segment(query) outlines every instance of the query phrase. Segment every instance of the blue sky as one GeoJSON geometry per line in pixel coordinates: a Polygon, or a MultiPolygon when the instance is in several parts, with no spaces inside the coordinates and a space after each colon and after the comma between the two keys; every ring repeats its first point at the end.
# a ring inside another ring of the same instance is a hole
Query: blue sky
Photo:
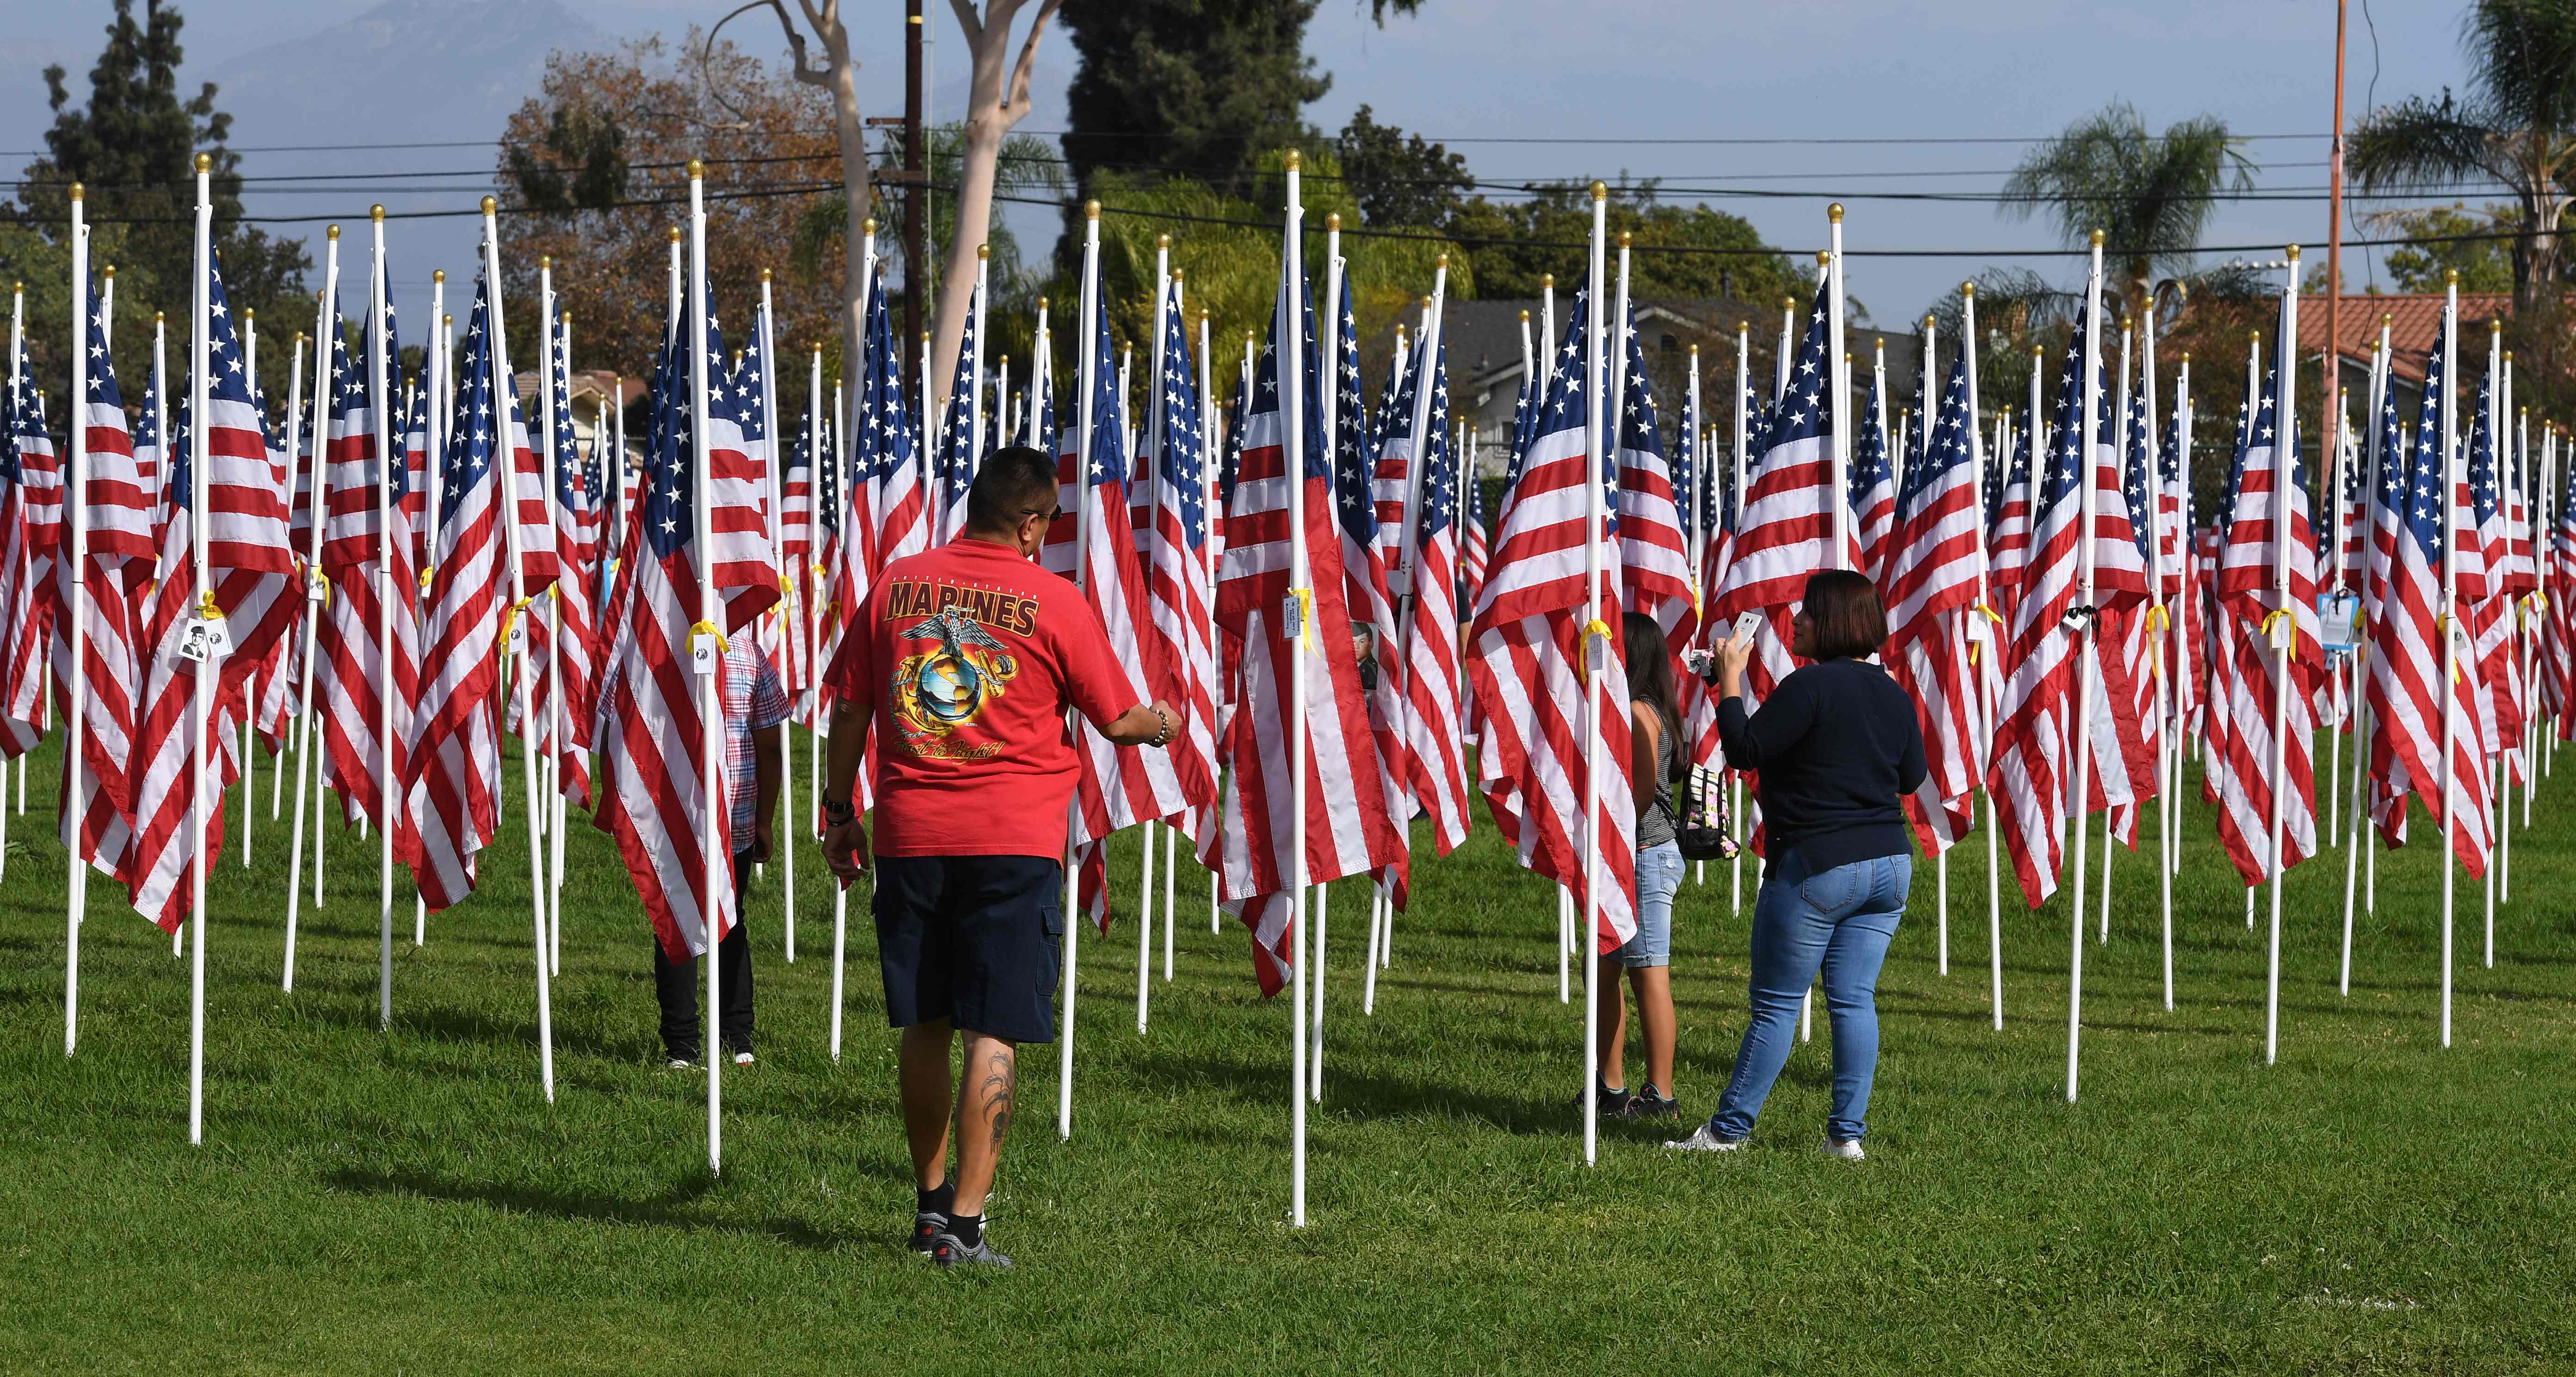
{"type": "MultiPolygon", "coordinates": [[[[2306,135],[2249,142],[2264,189],[2322,188],[2331,102],[2332,4],[2319,0],[2186,0],[2125,4],[1990,0],[1947,6],[1877,0],[1808,0],[1785,26],[1748,7],[1627,0],[1427,0],[1421,16],[1374,27],[1361,0],[1324,0],[1307,45],[1334,84],[1308,117],[1332,130],[1365,102],[1379,119],[1447,141],[1485,178],[1660,176],[1669,186],[1796,191],[1782,199],[1676,194],[1746,215],[1772,243],[1800,250],[1820,243],[1827,199],[1849,196],[1849,248],[1994,249],[2053,247],[2049,226],[2001,217],[1991,205],[1863,200],[1873,190],[1992,190],[2028,144],[2116,98],[2136,104],[2152,127],[2189,115],[2219,115],[2240,135],[2306,135]],[[1822,145],[1685,143],[1654,140],[1883,138],[1979,138],[2004,142],[1822,145]]],[[[2357,120],[2374,88],[2380,102],[2463,84],[2455,5],[2376,1],[2351,8],[2347,100],[2357,120]]],[[[103,0],[15,6],[0,21],[0,150],[35,148],[45,117],[35,71],[51,59],[85,70],[109,10],[103,0]]],[[[202,72],[368,13],[370,4],[305,0],[197,0],[186,5],[191,68],[202,72]]],[[[2034,266],[2062,281],[2074,270],[2066,260],[1937,258],[1855,259],[1850,288],[1892,329],[1962,278],[1998,261],[2034,266]]],[[[2208,235],[2213,245],[2323,243],[2327,210],[2321,199],[2227,204],[2208,235]]],[[[900,5],[851,0],[861,32],[864,96],[870,114],[901,113],[900,5]]],[[[573,14],[606,35],[674,34],[731,6],[652,0],[618,6],[565,0],[573,14]]],[[[354,115],[324,128],[271,128],[245,113],[236,145],[417,139],[395,112],[354,115]]],[[[469,221],[411,221],[398,234],[398,264],[460,266],[472,256],[469,221]]],[[[931,3],[935,117],[962,100],[964,52],[945,4],[931,3]]],[[[1046,44],[1030,131],[1061,129],[1070,48],[1057,33],[1046,44]]],[[[495,134],[516,99],[490,99],[438,134],[458,138],[495,134]]],[[[322,155],[252,155],[248,172],[316,170],[322,155]]],[[[431,153],[440,168],[488,165],[488,153],[431,153]]],[[[2356,290],[2371,279],[2372,255],[2348,257],[2346,280],[2356,290]]],[[[766,43],[766,16],[751,14],[729,33],[766,43]]],[[[223,103],[256,112],[264,92],[228,89],[223,103]]],[[[408,167],[405,156],[374,155],[367,166],[408,167]]]]}

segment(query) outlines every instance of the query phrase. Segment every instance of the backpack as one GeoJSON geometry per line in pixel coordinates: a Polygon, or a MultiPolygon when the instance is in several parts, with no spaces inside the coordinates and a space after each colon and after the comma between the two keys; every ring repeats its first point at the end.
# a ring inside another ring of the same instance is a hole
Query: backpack
{"type": "Polygon", "coordinates": [[[1732,836],[1722,769],[1693,765],[1674,801],[1676,843],[1684,860],[1701,861],[1733,858],[1738,853],[1738,844],[1732,836]]]}

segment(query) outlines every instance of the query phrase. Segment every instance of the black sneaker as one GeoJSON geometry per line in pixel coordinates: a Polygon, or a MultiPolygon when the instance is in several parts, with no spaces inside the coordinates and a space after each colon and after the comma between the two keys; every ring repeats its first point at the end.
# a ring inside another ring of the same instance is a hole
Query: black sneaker
{"type": "Polygon", "coordinates": [[[1014,1265],[1011,1259],[994,1249],[988,1234],[970,1246],[945,1231],[944,1219],[941,1231],[934,1236],[927,1254],[943,1269],[962,1267],[984,1267],[1008,1269],[1014,1265]]]}
{"type": "MultiPolygon", "coordinates": [[[[1595,1090],[1598,1095],[1598,1113],[1604,1117],[1617,1117],[1626,1113],[1631,1099],[1631,1093],[1624,1088],[1612,1088],[1600,1085],[1596,1080],[1595,1090]]],[[[1584,1092],[1579,1092],[1569,1100],[1569,1107],[1579,1113],[1584,1106],[1584,1092]]]]}
{"type": "Polygon", "coordinates": [[[1624,1111],[1627,1117],[1639,1119],[1678,1119],[1683,1112],[1678,1102],[1664,1094],[1649,1082],[1642,1090],[1629,1098],[1624,1111]]]}

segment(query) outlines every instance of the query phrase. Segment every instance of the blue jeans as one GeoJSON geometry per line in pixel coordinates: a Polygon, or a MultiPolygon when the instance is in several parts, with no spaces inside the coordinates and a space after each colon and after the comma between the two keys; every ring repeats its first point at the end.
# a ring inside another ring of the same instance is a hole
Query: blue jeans
{"type": "Polygon", "coordinates": [[[1796,849],[1773,864],[1760,889],[1752,927],[1748,1025],[1728,1085],[1709,1124],[1713,1133],[1730,1140],[1746,1137],[1794,1044],[1794,1027],[1804,997],[1821,970],[1832,1039],[1833,1093],[1826,1134],[1835,1142],[1861,1139],[1879,1046],[1874,986],[1907,901],[1912,869],[1911,855],[1872,858],[1810,875],[1796,849]]]}
{"type": "Polygon", "coordinates": [[[1630,968],[1669,967],[1673,905],[1685,866],[1676,842],[1664,842],[1640,850],[1635,857],[1637,901],[1637,932],[1615,953],[1624,966],[1630,968]]]}

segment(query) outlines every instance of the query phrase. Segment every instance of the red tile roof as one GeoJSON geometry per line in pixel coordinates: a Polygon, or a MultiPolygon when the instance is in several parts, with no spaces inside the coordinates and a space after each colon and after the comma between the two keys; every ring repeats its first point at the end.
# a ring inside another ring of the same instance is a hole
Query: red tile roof
{"type": "MultiPolygon", "coordinates": [[[[2388,319],[2393,374],[2401,379],[2420,382],[2439,329],[2445,301],[2443,294],[2344,294],[2339,303],[2336,345],[2343,358],[2366,369],[2377,344],[2383,315],[2388,319]]],[[[2487,322],[2507,314],[2512,304],[2509,294],[2460,294],[2458,307],[2464,341],[2482,350],[2485,342],[2482,333],[2473,333],[2469,327],[2485,328],[2487,322]]],[[[2300,357],[2317,356],[2326,346],[2326,298],[2321,294],[2302,296],[2299,306],[2300,357]]]]}

